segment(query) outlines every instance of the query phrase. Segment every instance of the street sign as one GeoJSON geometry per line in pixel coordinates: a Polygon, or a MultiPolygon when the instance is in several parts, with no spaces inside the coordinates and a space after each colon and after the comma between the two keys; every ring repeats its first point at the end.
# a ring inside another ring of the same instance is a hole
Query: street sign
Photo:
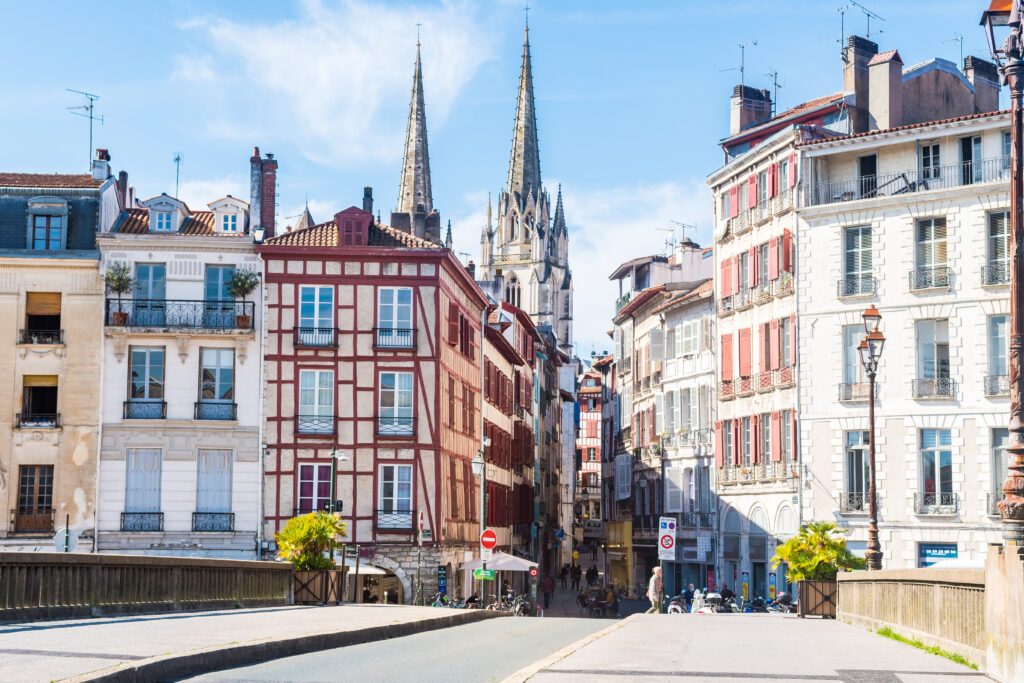
{"type": "Polygon", "coordinates": [[[493,529],[487,528],[481,532],[480,539],[480,544],[484,549],[493,550],[497,544],[497,537],[495,532],[493,529]]]}
{"type": "Polygon", "coordinates": [[[491,560],[493,553],[491,549],[481,548],[481,559],[486,562],[491,560]]]}
{"type": "Polygon", "coordinates": [[[529,569],[529,579],[532,584],[536,584],[538,580],[539,571],[537,566],[531,566],[529,569]]]}
{"type": "Polygon", "coordinates": [[[668,517],[660,517],[659,526],[658,559],[673,561],[676,559],[676,522],[674,518],[668,517]]]}
{"type": "Polygon", "coordinates": [[[57,531],[53,539],[56,552],[74,552],[77,548],[80,532],[79,530],[69,529],[66,527],[57,531]]]}
{"type": "Polygon", "coordinates": [[[473,570],[473,578],[477,580],[494,580],[495,576],[495,570],[486,570],[478,568],[473,570]]]}
{"type": "Polygon", "coordinates": [[[438,592],[444,595],[447,593],[447,566],[443,565],[439,565],[437,568],[438,576],[438,592]]]}

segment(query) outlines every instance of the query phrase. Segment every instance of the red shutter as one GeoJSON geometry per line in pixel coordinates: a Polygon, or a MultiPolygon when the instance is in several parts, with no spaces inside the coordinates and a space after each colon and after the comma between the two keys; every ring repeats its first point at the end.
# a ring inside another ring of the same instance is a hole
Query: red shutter
{"type": "Polygon", "coordinates": [[[789,230],[785,230],[783,236],[782,271],[791,273],[793,271],[792,264],[792,238],[789,230]]]}
{"type": "Polygon", "coordinates": [[[799,462],[798,437],[798,423],[795,409],[792,413],[792,434],[793,462],[799,462]]]}
{"type": "Polygon", "coordinates": [[[740,464],[740,456],[741,450],[739,441],[741,430],[741,419],[735,417],[732,421],[733,434],[732,443],[732,463],[736,465],[740,464]]]}
{"type": "Polygon", "coordinates": [[[748,287],[752,289],[755,287],[758,281],[757,272],[757,250],[754,246],[748,249],[748,287]]]}
{"type": "Polygon", "coordinates": [[[768,323],[758,323],[758,355],[760,370],[764,372],[770,369],[770,364],[767,360],[768,352],[768,323]]]}
{"type": "Polygon", "coordinates": [[[781,413],[777,411],[771,414],[771,438],[772,462],[781,462],[782,434],[781,413]]]}
{"type": "Polygon", "coordinates": [[[716,466],[720,468],[724,467],[725,463],[723,448],[723,425],[721,421],[717,421],[714,426],[715,450],[716,466]]]}
{"type": "Polygon", "coordinates": [[[732,333],[722,334],[721,341],[721,375],[722,381],[729,381],[733,379],[733,352],[732,333]]]}
{"type": "Polygon", "coordinates": [[[753,208],[757,206],[757,176],[752,174],[748,179],[748,208],[753,208]]]}
{"type": "Polygon", "coordinates": [[[751,418],[751,462],[756,465],[761,462],[761,428],[759,415],[753,415],[751,418]]]}
{"type": "Polygon", "coordinates": [[[797,331],[795,314],[790,316],[790,328],[791,332],[790,335],[790,362],[793,367],[795,367],[797,363],[797,331]]]}
{"type": "Polygon", "coordinates": [[[728,288],[728,283],[731,282],[728,271],[729,259],[723,259],[720,263],[720,273],[719,290],[720,296],[725,297],[730,295],[728,288]]]}
{"type": "Polygon", "coordinates": [[[797,174],[797,155],[794,153],[789,156],[788,173],[788,185],[791,189],[795,186],[797,174]]]}
{"type": "Polygon", "coordinates": [[[458,305],[453,301],[449,301],[448,318],[448,343],[453,346],[457,344],[459,339],[459,312],[458,305]]]}
{"type": "Polygon", "coordinates": [[[769,279],[772,280],[777,279],[779,275],[778,238],[773,237],[769,241],[769,257],[768,261],[769,275],[769,279]]]}
{"type": "Polygon", "coordinates": [[[768,178],[769,188],[768,194],[770,198],[774,198],[778,194],[777,163],[772,163],[769,168],[768,178]]]}
{"type": "Polygon", "coordinates": [[[734,186],[729,189],[730,203],[729,202],[730,213],[729,218],[734,218],[738,216],[739,208],[739,196],[738,192],[739,188],[738,186],[734,186]]]}
{"type": "Polygon", "coordinates": [[[773,371],[779,369],[781,364],[780,351],[780,324],[779,320],[772,320],[771,323],[769,344],[770,346],[770,367],[773,371]]]}
{"type": "Polygon", "coordinates": [[[738,331],[739,351],[739,377],[749,377],[751,368],[750,345],[751,330],[749,329],[742,329],[738,331]]]}
{"type": "Polygon", "coordinates": [[[732,281],[731,292],[734,294],[738,292],[740,288],[739,275],[740,271],[738,262],[739,256],[734,256],[731,260],[730,272],[732,281]]]}

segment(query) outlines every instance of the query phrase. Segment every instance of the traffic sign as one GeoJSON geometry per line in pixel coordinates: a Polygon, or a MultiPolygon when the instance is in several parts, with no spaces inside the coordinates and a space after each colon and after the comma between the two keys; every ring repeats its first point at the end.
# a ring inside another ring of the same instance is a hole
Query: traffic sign
{"type": "Polygon", "coordinates": [[[658,559],[674,561],[676,558],[676,551],[675,547],[676,543],[676,521],[670,517],[660,517],[659,526],[658,559]]]}
{"type": "Polygon", "coordinates": [[[497,544],[497,537],[495,531],[492,529],[488,528],[481,532],[480,539],[480,544],[484,549],[493,550],[497,544]]]}
{"type": "Polygon", "coordinates": [[[485,548],[481,548],[481,558],[484,562],[492,560],[493,551],[485,548]]]}
{"type": "Polygon", "coordinates": [[[537,582],[539,573],[537,566],[529,566],[529,578],[530,582],[535,584],[537,582]]]}
{"type": "Polygon", "coordinates": [[[473,570],[473,578],[477,580],[494,580],[495,576],[495,570],[487,570],[478,568],[473,570]]]}

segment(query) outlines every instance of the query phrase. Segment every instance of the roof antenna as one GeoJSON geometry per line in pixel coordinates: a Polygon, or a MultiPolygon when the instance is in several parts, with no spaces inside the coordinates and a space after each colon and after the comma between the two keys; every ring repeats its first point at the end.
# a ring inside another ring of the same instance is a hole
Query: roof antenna
{"type": "MultiPolygon", "coordinates": [[[[865,16],[867,24],[866,29],[866,36],[869,40],[871,37],[871,19],[875,19],[879,21],[886,21],[881,16],[865,7],[855,0],[850,0],[850,5],[859,9],[865,16]]],[[[877,32],[878,34],[883,32],[880,28],[877,32]]]]}
{"type": "Polygon", "coordinates": [[[773,87],[772,114],[772,118],[776,115],[778,107],[778,90],[783,87],[779,82],[778,78],[779,74],[775,68],[765,75],[771,79],[773,87]]]}
{"type": "Polygon", "coordinates": [[[739,48],[741,53],[741,61],[739,67],[733,67],[720,70],[720,72],[735,71],[740,71],[741,89],[741,97],[745,83],[745,50],[749,47],[756,47],[758,43],[756,39],[754,40],[739,44],[739,48]]]}
{"type": "Polygon", "coordinates": [[[175,198],[179,198],[180,188],[180,169],[183,158],[183,156],[180,152],[175,154],[173,161],[176,167],[176,175],[175,194],[175,198]]]}
{"type": "Polygon", "coordinates": [[[964,36],[958,32],[955,32],[953,37],[942,42],[945,44],[957,42],[959,49],[959,57],[958,68],[962,70],[964,61],[963,56],[963,42],[964,36]]]}
{"type": "Polygon", "coordinates": [[[87,104],[67,108],[72,114],[84,117],[89,119],[89,141],[88,164],[87,168],[91,167],[93,151],[93,129],[94,121],[98,120],[102,126],[104,119],[103,115],[94,115],[94,102],[100,98],[99,95],[77,90],[66,88],[65,91],[82,95],[87,99],[87,104]]]}

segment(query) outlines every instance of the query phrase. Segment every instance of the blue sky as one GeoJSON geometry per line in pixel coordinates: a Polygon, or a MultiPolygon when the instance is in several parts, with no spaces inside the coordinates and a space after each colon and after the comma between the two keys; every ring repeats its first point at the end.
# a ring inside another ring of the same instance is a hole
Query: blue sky
{"type": "MultiPolygon", "coordinates": [[[[305,2],[39,2],[6,3],[0,30],[0,56],[8,67],[0,84],[0,171],[81,172],[87,168],[87,122],[65,110],[81,102],[64,88],[100,93],[95,146],[109,147],[115,168],[127,170],[141,197],[174,191],[174,153],[183,154],[181,196],[196,208],[228,192],[247,198],[248,157],[254,144],[279,158],[279,222],[293,222],[307,196],[317,221],[360,201],[363,185],[373,185],[378,207],[386,214],[395,202],[418,21],[422,26],[423,60],[435,207],[454,224],[457,250],[479,261],[479,238],[488,192],[498,193],[506,178],[522,40],[523,10],[519,0],[412,2],[309,0],[305,2]]],[[[701,2],[694,0],[532,0],[530,18],[543,176],[550,193],[563,183],[576,291],[576,334],[580,354],[606,349],[615,293],[606,277],[620,260],[663,250],[669,220],[698,224],[696,240],[709,241],[711,202],[703,179],[722,161],[717,142],[728,130],[728,97],[738,78],[739,42],[758,41],[747,52],[746,83],[767,88],[770,69],[779,70],[781,108],[841,89],[839,1],[701,2]]],[[[862,2],[886,18],[871,25],[881,49],[898,48],[907,65],[934,56],[959,61],[955,33],[963,34],[963,54],[988,55],[978,18],[987,1],[862,2]]],[[[845,31],[865,34],[865,18],[855,7],[847,9],[845,31]]]]}

